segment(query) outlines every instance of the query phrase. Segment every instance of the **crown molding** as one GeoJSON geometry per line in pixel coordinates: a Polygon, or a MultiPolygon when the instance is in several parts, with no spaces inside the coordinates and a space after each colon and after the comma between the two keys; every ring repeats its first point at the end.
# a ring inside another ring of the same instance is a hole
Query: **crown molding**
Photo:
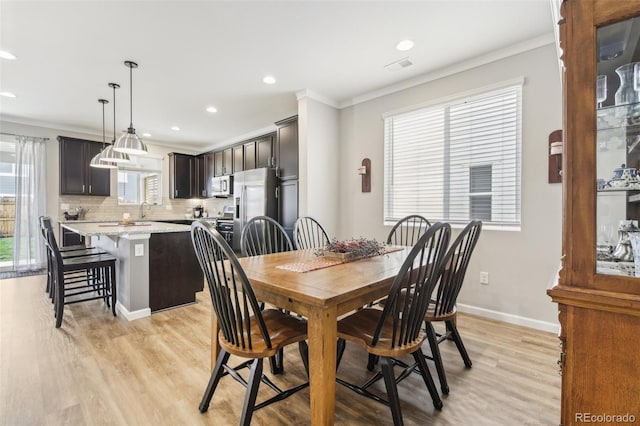
{"type": "Polygon", "coordinates": [[[460,62],[448,67],[443,68],[376,90],[355,97],[340,103],[338,108],[342,109],[388,95],[435,80],[439,79],[493,62],[531,50],[551,44],[555,43],[554,33],[549,33],[538,37],[497,50],[484,55],[479,56],[460,62]]]}
{"type": "MultiPolygon", "coordinates": [[[[96,137],[98,139],[102,139],[102,134],[95,131],[95,129],[89,129],[52,123],[44,121],[30,119],[26,118],[0,114],[0,121],[3,122],[30,126],[53,130],[54,131],[79,133],[84,135],[96,137]]],[[[146,144],[179,150],[189,150],[195,152],[201,152],[202,148],[198,146],[190,145],[182,145],[174,143],[152,140],[145,138],[144,141],[146,144]]],[[[96,140],[96,142],[100,142],[100,140],[96,140]]]]}
{"type": "Polygon", "coordinates": [[[334,108],[339,109],[340,107],[338,103],[330,98],[326,97],[308,89],[296,92],[296,97],[298,102],[303,99],[308,98],[317,101],[334,108]]]}

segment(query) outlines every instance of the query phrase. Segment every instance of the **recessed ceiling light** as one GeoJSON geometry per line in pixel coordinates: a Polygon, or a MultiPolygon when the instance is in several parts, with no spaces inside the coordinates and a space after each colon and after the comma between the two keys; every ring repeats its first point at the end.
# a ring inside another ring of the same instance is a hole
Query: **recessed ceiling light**
{"type": "Polygon", "coordinates": [[[15,60],[16,58],[16,56],[11,53],[7,51],[0,50],[0,58],[5,59],[11,60],[15,60]]]}
{"type": "Polygon", "coordinates": [[[396,49],[400,51],[407,51],[413,48],[415,43],[411,40],[407,39],[401,41],[396,45],[396,49]]]}
{"type": "Polygon", "coordinates": [[[180,131],[180,127],[176,126],[172,126],[171,129],[171,130],[176,131],[180,131]]]}
{"type": "Polygon", "coordinates": [[[218,111],[216,107],[212,106],[210,106],[206,108],[206,111],[210,113],[216,113],[218,111]]]}
{"type": "Polygon", "coordinates": [[[0,92],[0,96],[11,98],[16,98],[16,95],[10,92],[0,92]]]}
{"type": "Polygon", "coordinates": [[[143,133],[142,135],[145,137],[150,137],[153,136],[149,133],[143,133]]]}
{"type": "Polygon", "coordinates": [[[263,82],[266,84],[275,84],[276,80],[272,75],[268,75],[263,78],[263,82]]]}

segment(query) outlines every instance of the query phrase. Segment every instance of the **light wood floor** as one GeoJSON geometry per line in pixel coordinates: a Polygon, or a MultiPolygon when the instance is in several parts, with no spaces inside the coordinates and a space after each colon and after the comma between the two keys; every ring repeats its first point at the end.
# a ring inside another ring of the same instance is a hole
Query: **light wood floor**
{"type": "MultiPolygon", "coordinates": [[[[198,425],[237,425],[245,389],[228,377],[224,377],[207,414],[199,414],[198,405],[209,377],[209,355],[210,304],[207,293],[200,293],[196,304],[155,314],[148,318],[130,322],[112,316],[100,301],[66,306],[62,328],[55,330],[52,307],[44,292],[44,276],[0,280],[0,424],[5,425],[198,425]]],[[[556,372],[558,342],[555,335],[472,316],[459,314],[459,327],[474,366],[466,370],[452,342],[440,344],[449,380],[450,394],[443,398],[444,409],[435,412],[420,377],[414,374],[398,386],[406,425],[553,425],[559,423],[560,379],[556,372]]],[[[337,385],[336,425],[391,425],[391,415],[388,408],[337,385]]],[[[252,418],[255,425],[309,425],[309,389],[259,411],[252,418]]],[[[366,369],[366,352],[349,344],[338,375],[350,381],[363,381],[371,374],[366,369]]],[[[284,386],[304,382],[304,372],[295,344],[285,355],[285,375],[276,377],[273,381],[284,386]]],[[[267,387],[261,386],[258,401],[272,394],[267,387]]],[[[375,385],[384,393],[384,386],[381,382],[375,385]]]]}

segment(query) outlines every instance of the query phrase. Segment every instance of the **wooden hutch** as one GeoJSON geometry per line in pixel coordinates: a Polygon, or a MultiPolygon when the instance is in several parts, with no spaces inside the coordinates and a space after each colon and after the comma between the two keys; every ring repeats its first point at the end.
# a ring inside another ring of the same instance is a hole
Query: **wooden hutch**
{"type": "Polygon", "coordinates": [[[613,248],[625,238],[619,231],[621,220],[640,220],[640,181],[621,177],[623,169],[633,174],[640,166],[640,64],[640,17],[640,0],[564,0],[561,6],[560,39],[564,67],[563,78],[564,147],[563,170],[563,256],[559,282],[548,293],[559,308],[561,351],[559,361],[562,377],[561,425],[598,424],[640,424],[640,271],[634,272],[633,259],[613,256],[613,248]]]}

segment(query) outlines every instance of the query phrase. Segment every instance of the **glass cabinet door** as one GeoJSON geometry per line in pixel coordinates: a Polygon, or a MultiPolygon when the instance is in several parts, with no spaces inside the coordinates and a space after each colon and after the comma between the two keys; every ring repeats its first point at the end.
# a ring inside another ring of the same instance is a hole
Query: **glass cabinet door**
{"type": "Polygon", "coordinates": [[[636,276],[634,261],[636,256],[640,266],[640,230],[638,223],[640,214],[640,17],[597,28],[597,77],[595,81],[597,133],[596,139],[597,189],[596,217],[597,223],[596,272],[602,274],[636,276]]]}

